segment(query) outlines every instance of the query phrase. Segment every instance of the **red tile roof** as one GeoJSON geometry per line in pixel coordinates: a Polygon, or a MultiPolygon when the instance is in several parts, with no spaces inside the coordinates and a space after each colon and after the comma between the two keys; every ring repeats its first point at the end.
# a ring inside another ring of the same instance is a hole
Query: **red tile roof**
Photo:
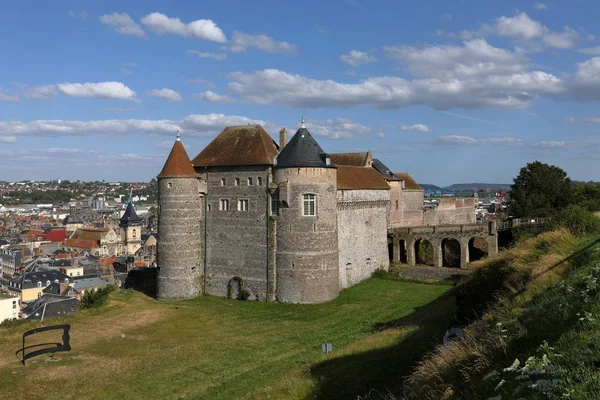
{"type": "Polygon", "coordinates": [[[371,167],[359,167],[338,165],[337,170],[337,190],[389,190],[390,187],[384,177],[371,167]]]}
{"type": "Polygon", "coordinates": [[[396,175],[400,178],[405,181],[405,187],[406,189],[417,190],[424,190],[423,188],[419,186],[415,180],[407,173],[402,173],[396,172],[395,175],[396,175]]]}
{"type": "Polygon", "coordinates": [[[373,159],[369,150],[368,152],[346,153],[338,153],[330,154],[331,162],[337,165],[356,166],[364,167],[367,166],[368,161],[373,159]]]}
{"type": "Polygon", "coordinates": [[[96,242],[92,240],[72,239],[66,239],[62,242],[65,247],[69,247],[80,248],[84,249],[99,248],[99,246],[96,242]]]}
{"type": "Polygon", "coordinates": [[[194,178],[198,178],[199,176],[195,171],[184,147],[181,141],[178,138],[175,142],[162,170],[158,176],[158,178],[179,177],[194,178]]]}
{"type": "Polygon", "coordinates": [[[192,160],[192,164],[197,167],[210,166],[228,166],[251,165],[272,165],[278,153],[278,149],[274,141],[264,129],[259,125],[243,125],[241,126],[233,126],[227,127],[192,160]]]}

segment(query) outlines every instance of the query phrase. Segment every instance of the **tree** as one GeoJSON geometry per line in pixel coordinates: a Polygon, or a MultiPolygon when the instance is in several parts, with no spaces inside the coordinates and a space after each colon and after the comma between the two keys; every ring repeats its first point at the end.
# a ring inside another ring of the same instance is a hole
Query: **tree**
{"type": "Polygon", "coordinates": [[[536,161],[528,164],[520,170],[519,175],[515,178],[511,187],[510,199],[508,205],[510,215],[517,218],[528,217],[545,217],[552,216],[563,208],[574,202],[574,188],[570,179],[565,171],[558,167],[536,161]]]}

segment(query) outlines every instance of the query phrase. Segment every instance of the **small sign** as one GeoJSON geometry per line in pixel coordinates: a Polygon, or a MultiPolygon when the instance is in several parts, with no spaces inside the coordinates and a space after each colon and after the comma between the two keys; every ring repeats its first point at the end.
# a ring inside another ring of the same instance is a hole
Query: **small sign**
{"type": "Polygon", "coordinates": [[[325,343],[327,344],[322,344],[322,351],[326,353],[327,357],[330,351],[331,352],[333,348],[331,343],[325,343]]]}

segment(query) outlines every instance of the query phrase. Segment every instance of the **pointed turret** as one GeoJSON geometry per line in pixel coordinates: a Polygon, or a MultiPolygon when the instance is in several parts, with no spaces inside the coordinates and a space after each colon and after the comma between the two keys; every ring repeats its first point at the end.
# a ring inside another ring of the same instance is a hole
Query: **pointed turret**
{"type": "Polygon", "coordinates": [[[142,224],[142,220],[137,214],[133,205],[132,201],[130,200],[124,213],[120,220],[119,226],[121,227],[138,226],[142,224]]]}
{"type": "Polygon", "coordinates": [[[328,156],[322,149],[306,128],[303,119],[302,126],[278,155],[277,160],[277,168],[302,167],[334,167],[328,161],[328,156]]]}
{"type": "Polygon", "coordinates": [[[167,159],[162,170],[156,178],[172,178],[176,177],[189,178],[199,178],[199,175],[195,171],[178,134],[177,138],[167,159]]]}

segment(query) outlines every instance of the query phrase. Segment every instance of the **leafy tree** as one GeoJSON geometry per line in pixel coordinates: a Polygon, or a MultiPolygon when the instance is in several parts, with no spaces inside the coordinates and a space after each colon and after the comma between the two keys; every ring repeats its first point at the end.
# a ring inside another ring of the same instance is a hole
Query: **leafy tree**
{"type": "Polygon", "coordinates": [[[600,219],[584,208],[578,205],[571,205],[559,211],[553,218],[552,223],[552,227],[563,227],[568,229],[573,234],[577,236],[581,236],[600,233],[600,219]]]}
{"type": "Polygon", "coordinates": [[[570,179],[565,171],[558,167],[535,161],[522,168],[512,184],[509,205],[508,203],[510,215],[517,218],[526,217],[544,217],[551,216],[557,212],[575,201],[575,193],[574,188],[570,179]]]}

